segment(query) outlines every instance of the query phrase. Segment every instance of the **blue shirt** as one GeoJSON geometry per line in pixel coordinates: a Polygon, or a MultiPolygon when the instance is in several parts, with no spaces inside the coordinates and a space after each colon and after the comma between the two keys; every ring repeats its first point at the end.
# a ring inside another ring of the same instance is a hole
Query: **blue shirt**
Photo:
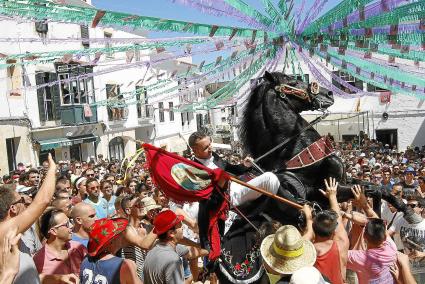
{"type": "Polygon", "coordinates": [[[105,198],[105,200],[107,204],[107,215],[110,216],[114,215],[115,213],[115,204],[116,196],[114,195],[113,194],[108,202],[105,198]]]}
{"type": "Polygon", "coordinates": [[[82,238],[75,234],[72,234],[72,240],[80,243],[86,247],[87,249],[89,239],[82,238]]]}
{"type": "Polygon", "coordinates": [[[105,283],[112,284],[120,284],[120,270],[123,260],[123,259],[115,256],[109,259],[105,260],[101,260],[93,258],[86,256],[81,264],[80,271],[80,283],[95,284],[101,284],[105,283]]]}
{"type": "Polygon", "coordinates": [[[87,198],[82,202],[92,205],[96,212],[96,216],[98,219],[105,218],[109,215],[107,213],[108,207],[108,203],[104,198],[100,197],[99,196],[97,204],[95,203],[88,198],[87,198]]]}

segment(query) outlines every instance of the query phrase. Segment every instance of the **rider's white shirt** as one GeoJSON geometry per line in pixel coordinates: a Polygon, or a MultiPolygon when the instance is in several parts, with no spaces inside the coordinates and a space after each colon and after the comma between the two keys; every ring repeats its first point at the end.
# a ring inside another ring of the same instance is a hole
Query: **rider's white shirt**
{"type": "MultiPolygon", "coordinates": [[[[229,189],[230,201],[233,206],[240,206],[246,202],[254,200],[261,196],[261,194],[237,183],[231,181],[229,189]]],[[[278,178],[272,172],[267,172],[247,182],[252,185],[266,190],[274,194],[276,194],[280,185],[278,178]]],[[[241,218],[234,212],[229,210],[229,215],[225,223],[225,233],[227,232],[233,222],[237,218],[241,218]]],[[[211,169],[215,169],[219,167],[213,163],[214,158],[212,155],[210,159],[205,159],[195,158],[205,166],[211,169]]]]}

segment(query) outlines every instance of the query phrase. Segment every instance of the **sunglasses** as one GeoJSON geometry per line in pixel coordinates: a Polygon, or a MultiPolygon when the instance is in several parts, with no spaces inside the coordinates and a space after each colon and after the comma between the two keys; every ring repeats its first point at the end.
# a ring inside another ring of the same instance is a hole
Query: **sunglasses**
{"type": "Polygon", "coordinates": [[[417,204],[407,204],[407,206],[409,206],[411,208],[415,208],[419,205],[417,204]]]}
{"type": "Polygon", "coordinates": [[[69,219],[66,223],[60,224],[53,227],[51,228],[55,228],[57,229],[64,226],[68,228],[71,228],[72,226],[72,224],[70,220],[69,219]]]}
{"type": "Polygon", "coordinates": [[[20,203],[25,204],[25,199],[26,198],[22,197],[20,199],[12,203],[11,205],[16,205],[20,203]]]}
{"type": "Polygon", "coordinates": [[[94,177],[94,174],[86,174],[87,177],[94,177]]]}

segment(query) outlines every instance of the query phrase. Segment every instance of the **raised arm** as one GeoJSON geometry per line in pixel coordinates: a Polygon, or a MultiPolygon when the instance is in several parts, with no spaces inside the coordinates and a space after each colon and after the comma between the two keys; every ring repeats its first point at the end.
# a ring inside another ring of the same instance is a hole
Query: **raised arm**
{"type": "Polygon", "coordinates": [[[56,169],[56,165],[50,153],[48,156],[49,167],[47,171],[46,176],[38,192],[32,202],[22,213],[7,221],[7,228],[17,228],[17,233],[23,233],[31,227],[41,215],[47,207],[51,201],[55,190],[56,169]]]}
{"type": "Polygon", "coordinates": [[[352,192],[354,196],[354,204],[362,209],[368,218],[379,218],[379,216],[374,211],[367,201],[367,199],[362,190],[360,185],[354,185],[352,188],[352,192]]]}
{"type": "Polygon", "coordinates": [[[338,224],[335,230],[334,240],[340,242],[341,245],[344,245],[340,248],[346,248],[348,251],[349,244],[349,240],[343,224],[339,205],[337,201],[337,191],[338,183],[335,178],[330,177],[329,182],[325,179],[326,192],[320,189],[323,195],[327,197],[329,201],[330,208],[336,212],[338,216],[337,220],[338,224]]]}

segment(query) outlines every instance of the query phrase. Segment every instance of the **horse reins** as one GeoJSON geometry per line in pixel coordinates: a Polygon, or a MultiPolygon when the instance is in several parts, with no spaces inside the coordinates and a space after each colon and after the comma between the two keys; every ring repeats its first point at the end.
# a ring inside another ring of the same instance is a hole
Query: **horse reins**
{"type": "Polygon", "coordinates": [[[286,139],[281,143],[274,147],[270,150],[266,152],[266,153],[255,159],[254,158],[254,163],[256,163],[265,157],[269,155],[278,149],[284,146],[289,143],[289,142],[303,133],[308,129],[310,128],[324,119],[329,115],[329,112],[327,112],[323,111],[321,116],[318,117],[311,122],[306,126],[301,129],[300,132],[299,132],[292,136],[286,139]]]}

